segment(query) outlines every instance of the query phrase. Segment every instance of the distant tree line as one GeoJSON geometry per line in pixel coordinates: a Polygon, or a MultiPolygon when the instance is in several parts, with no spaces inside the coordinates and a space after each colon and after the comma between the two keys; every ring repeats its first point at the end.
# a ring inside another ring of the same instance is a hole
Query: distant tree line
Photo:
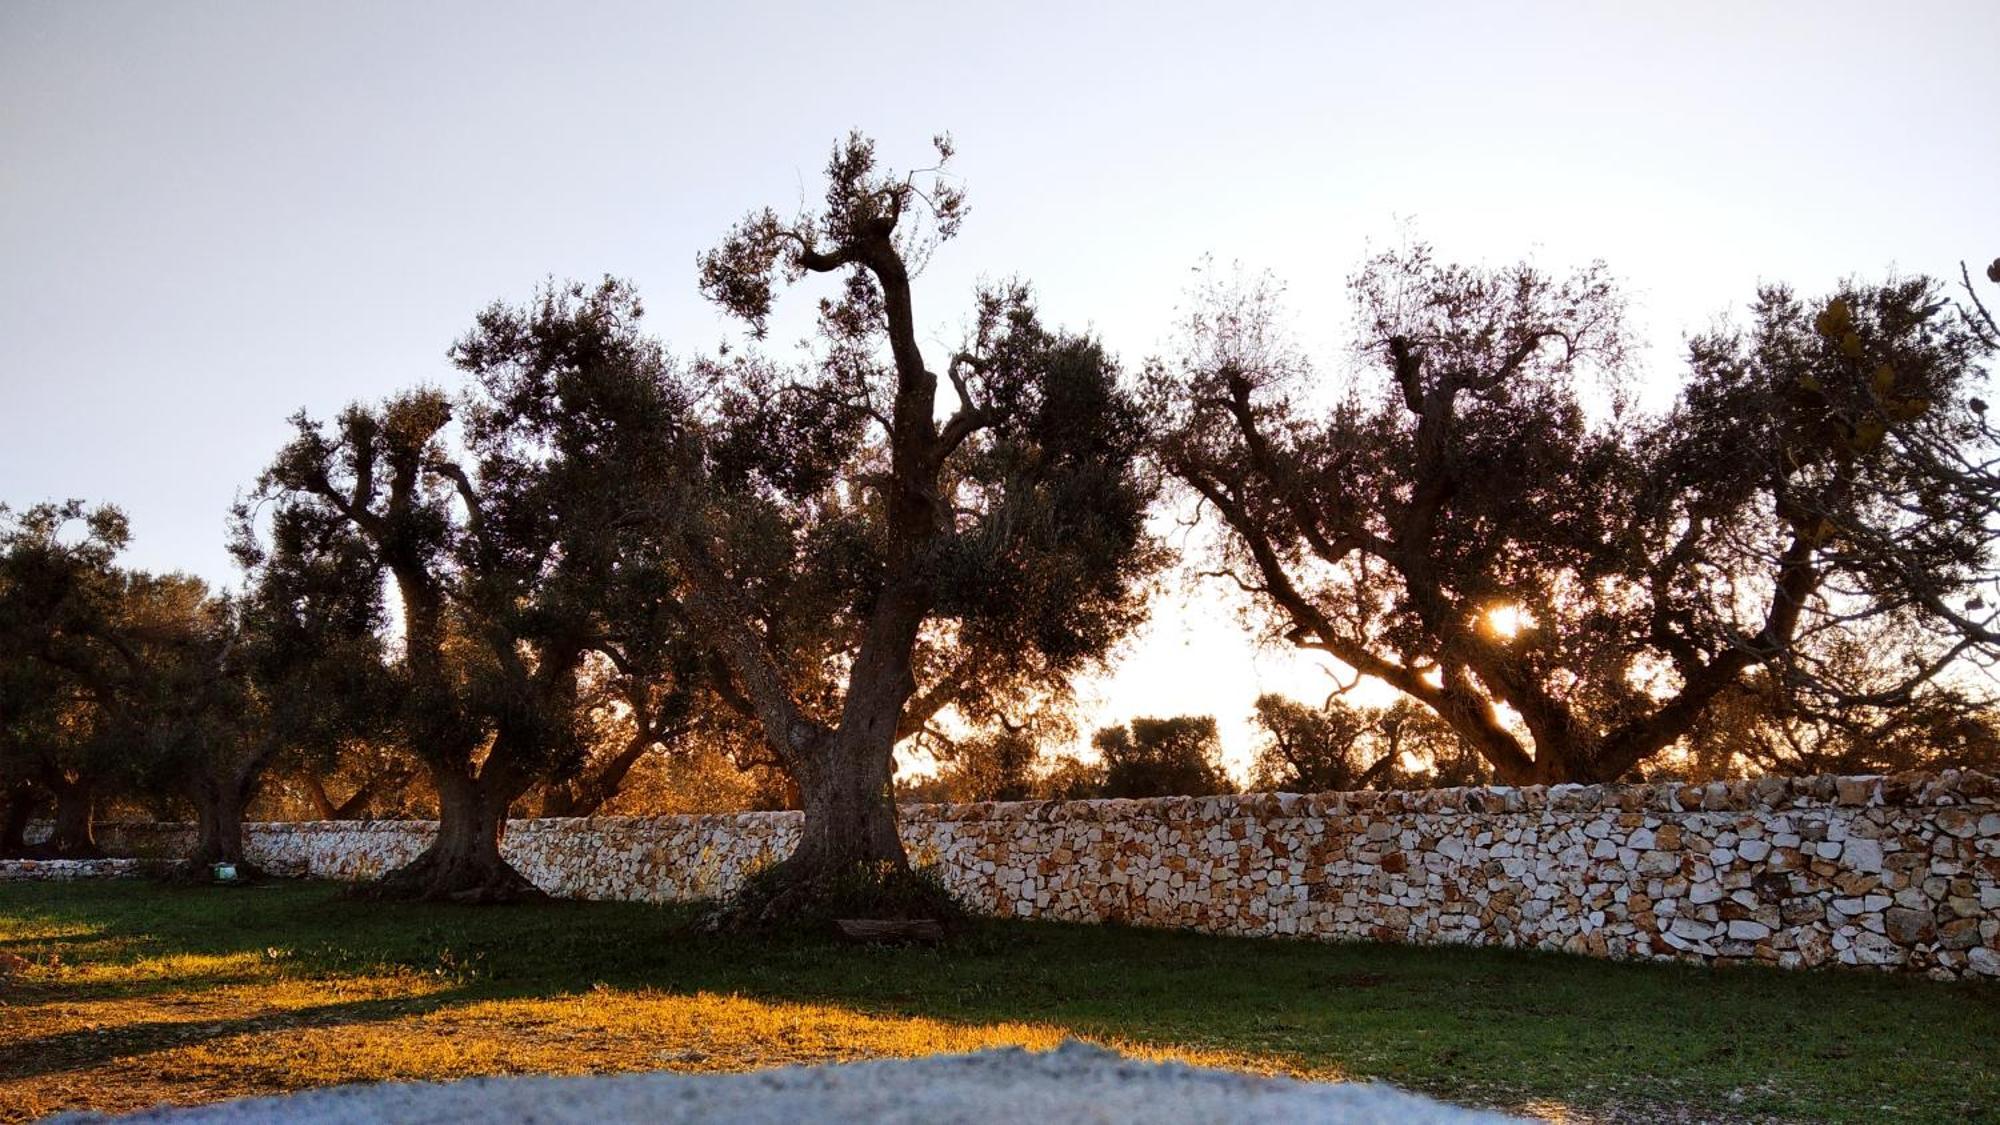
{"type": "Polygon", "coordinates": [[[191,814],[201,828],[187,871],[243,856],[245,816],[436,815],[433,844],[371,894],[497,902],[538,894],[498,850],[509,816],[754,806],[804,809],[798,848],[717,915],[717,925],[753,926],[806,916],[863,885],[883,903],[925,900],[896,833],[896,799],[1003,800],[1233,792],[1212,716],[1141,717],[1095,732],[1084,756],[1049,753],[1075,736],[1073,688],[1145,620],[1149,589],[1175,564],[1227,580],[1272,643],[1310,651],[1394,691],[1393,703],[1259,697],[1250,786],[1294,791],[1972,765],[2000,762],[2000,733],[1984,673],[2000,640],[1995,560],[2000,451],[1983,396],[2000,332],[1967,270],[1955,296],[1928,278],[1841,283],[1819,298],[1768,286],[1744,322],[1695,336],[1670,403],[1639,403],[1620,293],[1601,265],[1572,274],[1448,265],[1422,246],[1376,255],[1353,277],[1354,373],[1325,377],[1292,346],[1271,284],[1216,285],[1198,295],[1173,353],[1127,371],[1096,338],[1048,325],[1025,284],[982,288],[950,354],[925,353],[915,280],[967,214],[945,137],[930,168],[897,174],[858,133],[834,147],[821,206],[792,216],[753,210],[698,262],[700,292],[761,340],[781,294],[824,274],[813,345],[794,360],[751,349],[679,356],[645,331],[640,297],[626,282],[548,283],[526,304],[489,306],[450,350],[456,388],[418,387],[320,419],[303,414],[231,516],[236,588],[126,568],[127,523],[115,507],[47,502],[0,516],[0,851],[89,855],[96,808],[191,814]],[[1212,548],[1182,560],[1147,522],[1168,509],[1207,527],[1212,548]],[[930,749],[941,768],[930,780],[896,779],[897,747],[930,749]],[[43,817],[54,835],[31,847],[26,825],[43,817]]]}

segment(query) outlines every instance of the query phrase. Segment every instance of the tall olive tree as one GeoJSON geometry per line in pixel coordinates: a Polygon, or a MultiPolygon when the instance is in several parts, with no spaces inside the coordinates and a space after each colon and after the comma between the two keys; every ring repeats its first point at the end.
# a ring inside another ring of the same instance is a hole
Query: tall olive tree
{"type": "Polygon", "coordinates": [[[234,599],[213,595],[205,582],[191,576],[128,574],[108,643],[134,658],[115,675],[108,718],[111,731],[131,756],[131,769],[148,791],[182,797],[196,810],[197,840],[182,870],[205,877],[208,865],[224,860],[248,865],[243,850],[243,811],[280,745],[260,714],[245,676],[242,622],[234,599]]]}
{"type": "Polygon", "coordinates": [[[1893,700],[1932,679],[1971,643],[1950,619],[1992,575],[1994,496],[1941,467],[1952,458],[1991,458],[1991,437],[1978,418],[1986,347],[1954,317],[1928,280],[1845,286],[1810,304],[1781,287],[1762,292],[1747,327],[1722,329],[1691,341],[1688,373],[1670,410],[1649,417],[1625,404],[1621,301],[1600,268],[1558,278],[1526,266],[1491,271],[1443,265],[1421,249],[1378,256],[1353,281],[1363,373],[1334,395],[1319,394],[1256,296],[1213,300],[1194,317],[1186,351],[1154,381],[1161,461],[1219,523],[1222,563],[1295,645],[1323,652],[1431,707],[1511,782],[1615,779],[1684,737],[1716,699],[1759,667],[1824,694],[1893,700]],[[1890,684],[1847,685],[1802,639],[1893,622],[1903,664],[1890,684]]]}
{"type": "Polygon", "coordinates": [[[385,573],[394,584],[400,615],[400,650],[390,668],[395,735],[428,769],[439,798],[439,834],[417,860],[383,877],[374,890],[388,896],[497,901],[540,894],[498,851],[509,808],[536,782],[567,765],[579,751],[576,709],[579,671],[597,626],[589,608],[598,579],[592,568],[605,556],[590,543],[604,524],[587,516],[589,486],[523,443],[506,410],[475,395],[458,405],[438,391],[421,390],[344,411],[331,429],[300,416],[296,435],[263,475],[251,505],[274,504],[281,521],[328,530],[298,545],[322,566],[346,553],[364,573],[385,573]]]}
{"type": "Polygon", "coordinates": [[[600,409],[652,417],[657,438],[635,464],[655,490],[628,518],[630,554],[658,566],[677,614],[716,658],[719,690],[753,722],[802,793],[806,821],[796,849],[739,904],[738,919],[781,918],[808,907],[860,872],[900,880],[908,864],[896,827],[891,779],[895,745],[948,705],[970,712],[1062,680],[1103,655],[1141,616],[1140,582],[1156,560],[1143,526],[1152,489],[1141,468],[1143,421],[1112,360],[1094,340],[1045,328],[1020,286],[981,294],[966,344],[950,356],[926,356],[915,303],[915,276],[927,255],[959,229],[964,196],[941,170],[901,176],[880,167],[872,144],[857,134],[837,146],[828,168],[824,207],[792,218],[755,211],[700,261],[702,291],[761,335],[780,286],[827,274],[839,283],[820,303],[819,346],[810,362],[788,367],[754,354],[686,365],[647,360],[655,407],[604,397],[600,409]]]}
{"type": "Polygon", "coordinates": [[[279,530],[284,582],[320,587],[357,621],[372,602],[337,579],[385,575],[394,588],[400,620],[387,676],[391,735],[427,767],[437,794],[440,832],[424,854],[377,885],[383,895],[497,901],[540,893],[505,861],[498,849],[510,808],[539,783],[573,798],[562,811],[582,811],[606,800],[643,749],[669,735],[706,677],[706,651],[686,639],[669,583],[629,539],[633,515],[670,480],[685,450],[684,407],[659,346],[632,330],[640,309],[628,287],[609,282],[595,289],[550,285],[530,306],[488,308],[450,354],[468,382],[457,399],[427,388],[345,411],[331,429],[304,418],[243,509],[245,521],[267,504],[279,530]],[[608,762],[591,762],[585,733],[585,688],[599,659],[611,663],[642,720],[639,736],[608,762]]]}
{"type": "Polygon", "coordinates": [[[385,714],[394,700],[383,649],[383,598],[379,569],[364,540],[347,522],[323,519],[307,507],[281,504],[270,518],[268,542],[262,539],[247,507],[238,509],[231,548],[246,577],[243,593],[224,604],[220,651],[190,666],[171,695],[184,708],[201,708],[186,721],[194,736],[163,762],[172,782],[196,808],[197,843],[186,864],[196,873],[219,861],[235,864],[241,874],[255,869],[244,852],[243,826],[248,806],[276,767],[310,772],[327,767],[347,742],[386,734],[385,714]]]}
{"type": "Polygon", "coordinates": [[[0,771],[11,782],[17,807],[33,808],[37,791],[53,800],[54,830],[38,851],[65,857],[99,855],[92,828],[95,804],[108,791],[130,782],[137,759],[129,735],[134,728],[128,685],[147,669],[119,626],[130,577],[115,561],[130,539],[126,517],[110,504],[91,508],[75,500],[34,505],[16,514],[0,507],[0,771]]]}

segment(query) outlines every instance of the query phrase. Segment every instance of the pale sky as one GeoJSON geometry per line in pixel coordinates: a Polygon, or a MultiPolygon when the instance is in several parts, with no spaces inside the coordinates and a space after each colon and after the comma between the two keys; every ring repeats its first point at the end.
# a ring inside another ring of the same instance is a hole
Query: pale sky
{"type": "MultiPolygon", "coordinates": [[[[487,301],[524,298],[544,276],[633,278],[658,332],[684,355],[737,335],[695,292],[693,258],[746,209],[813,196],[829,144],[858,126],[899,166],[924,158],[933,132],[952,132],[973,214],[919,283],[919,310],[935,353],[957,342],[977,280],[1021,276],[1036,284],[1048,320],[1095,329],[1130,366],[1163,349],[1192,270],[1206,257],[1277,273],[1327,371],[1345,334],[1344,279],[1368,249],[1413,230],[1451,258],[1500,264],[1526,255],[1557,269],[1601,257],[1626,281],[1656,380],[1678,376],[1678,339],[1777,279],[1815,290],[1846,274],[1945,273],[2000,253],[2000,3],[1112,4],[124,3],[0,0],[0,499],[16,505],[69,496],[118,502],[134,519],[133,564],[230,580],[223,514],[284,438],[284,418],[453,377],[443,352],[487,301]]],[[[1247,748],[1246,712],[1260,689],[1323,693],[1326,675],[1288,655],[1253,652],[1216,589],[1168,600],[1117,676],[1086,691],[1103,722],[1146,713],[1216,713],[1234,755],[1247,748]]],[[[801,320],[780,320],[774,343],[797,337],[801,320]]]]}

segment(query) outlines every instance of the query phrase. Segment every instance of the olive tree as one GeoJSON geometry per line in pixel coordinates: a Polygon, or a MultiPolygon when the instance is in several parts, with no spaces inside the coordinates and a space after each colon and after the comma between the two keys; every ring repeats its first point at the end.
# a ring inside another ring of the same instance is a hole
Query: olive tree
{"type": "Polygon", "coordinates": [[[1324,653],[1430,707],[1511,783],[1616,779],[1687,736],[1709,706],[1758,668],[1829,697],[1895,701],[1929,682],[1978,639],[1953,620],[1991,577],[1994,493],[1946,469],[1953,460],[1992,456],[1977,397],[1989,348],[1952,315],[1929,280],[1847,285],[1810,303],[1781,286],[1760,292],[1748,326],[1727,326],[1690,341],[1687,374],[1671,407],[1653,415],[1631,407],[1621,299],[1600,265],[1562,278],[1525,265],[1495,270],[1444,265],[1422,248],[1377,256],[1353,280],[1360,373],[1330,395],[1313,382],[1256,290],[1208,301],[1192,320],[1184,353],[1154,371],[1160,460],[1219,527],[1221,563],[1291,644],[1324,653]],[[1898,672],[1889,683],[1847,684],[1805,639],[1893,622],[1898,672]]]}
{"type": "Polygon", "coordinates": [[[1255,701],[1253,718],[1261,734],[1251,766],[1252,790],[1302,792],[1341,791],[1477,784],[1485,779],[1478,758],[1455,732],[1424,707],[1405,698],[1380,708],[1355,705],[1336,694],[1315,707],[1278,694],[1266,693],[1255,701]]]}
{"type": "Polygon", "coordinates": [[[1091,742],[1102,758],[1103,778],[1100,796],[1112,798],[1136,798],[1178,796],[1211,796],[1237,791],[1222,765],[1218,726],[1212,716],[1185,715],[1169,717],[1135,717],[1129,723],[1098,729],[1091,742]]]}
{"type": "Polygon", "coordinates": [[[538,449],[506,405],[472,395],[457,403],[440,391],[425,389],[345,410],[331,429],[300,415],[294,439],[281,451],[244,507],[245,518],[268,505],[281,525],[306,529],[288,547],[306,558],[291,569],[345,564],[349,573],[387,575],[396,590],[401,626],[386,707],[397,741],[428,769],[439,803],[439,834],[418,858],[380,879],[373,891],[386,896],[498,901],[540,895],[537,889],[506,862],[498,849],[510,807],[537,782],[568,767],[580,752],[577,709],[580,671],[599,626],[590,609],[601,582],[603,520],[592,516],[593,482],[538,449]]]}
{"type": "Polygon", "coordinates": [[[965,214],[963,193],[942,170],[951,146],[938,140],[939,168],[902,176],[880,166],[872,143],[855,134],[834,148],[822,208],[789,218],[756,210],[700,261],[702,292],[761,336],[780,288],[823,274],[839,281],[819,305],[819,345],[810,361],[787,366],[755,353],[667,367],[657,380],[667,416],[647,470],[659,489],[632,519],[634,552],[647,552],[670,581],[676,611],[717,659],[721,691],[751,720],[800,791],[806,819],[796,849],[736,905],[735,920],[780,919],[809,908],[855,877],[903,880],[909,863],[897,833],[892,784],[894,746],[948,706],[969,713],[1055,685],[1102,656],[1142,615],[1141,581],[1157,560],[1143,524],[1153,489],[1141,467],[1144,421],[1111,356],[1093,339],[1044,327],[1024,286],[1006,286],[979,294],[963,347],[933,359],[921,345],[914,279],[929,254],[955,234],[965,214]]]}
{"type": "Polygon", "coordinates": [[[116,564],[130,537],[125,515],[110,504],[92,508],[74,500],[34,505],[15,514],[0,506],[0,772],[10,784],[10,812],[20,820],[9,846],[25,851],[18,831],[42,794],[53,803],[53,832],[37,851],[64,857],[96,856],[93,822],[95,803],[108,792],[131,781],[136,760],[129,738],[129,681],[146,670],[117,627],[130,576],[116,564]]]}

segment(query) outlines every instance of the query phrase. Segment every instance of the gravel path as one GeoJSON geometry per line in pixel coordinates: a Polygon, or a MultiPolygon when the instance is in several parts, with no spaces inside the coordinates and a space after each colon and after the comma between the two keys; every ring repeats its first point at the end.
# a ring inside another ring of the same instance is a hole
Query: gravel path
{"type": "MultiPolygon", "coordinates": [[[[241,1125],[279,1121],[292,1125],[407,1125],[444,1121],[518,1122],[539,1125],[610,1125],[623,1122],[736,1122],[751,1125],[804,1125],[811,1122],[947,1123],[996,1121],[1032,1125],[1133,1122],[1155,1125],[1216,1122],[1465,1125],[1510,1121],[1494,1113],[1461,1109],[1380,1085],[1323,1084],[1129,1060],[1099,1047],[1073,1042],[1039,1055],[1013,1047],[969,1055],[791,1068],[727,1075],[649,1074],[572,1078],[481,1078],[452,1083],[358,1085],[190,1108],[151,1110],[115,1120],[180,1125],[241,1125]]],[[[98,1114],[53,1119],[73,1123],[111,1121],[98,1114]]]]}

